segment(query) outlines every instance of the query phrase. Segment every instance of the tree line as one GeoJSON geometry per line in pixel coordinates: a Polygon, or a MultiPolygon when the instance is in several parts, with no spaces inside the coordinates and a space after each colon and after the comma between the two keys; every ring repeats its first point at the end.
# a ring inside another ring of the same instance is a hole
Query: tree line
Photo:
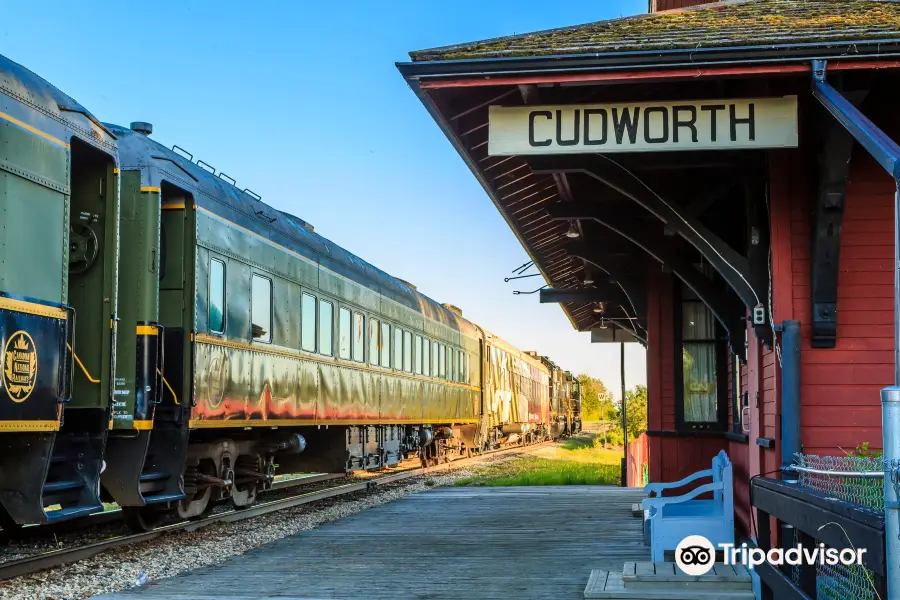
{"type": "MultiPolygon", "coordinates": [[[[602,421],[614,424],[614,428],[621,436],[621,402],[616,401],[612,393],[601,380],[583,373],[577,376],[581,387],[582,409],[582,421],[602,421]]],[[[625,401],[628,436],[629,441],[633,440],[647,430],[647,387],[639,384],[631,389],[626,389],[626,397],[625,401]]]]}

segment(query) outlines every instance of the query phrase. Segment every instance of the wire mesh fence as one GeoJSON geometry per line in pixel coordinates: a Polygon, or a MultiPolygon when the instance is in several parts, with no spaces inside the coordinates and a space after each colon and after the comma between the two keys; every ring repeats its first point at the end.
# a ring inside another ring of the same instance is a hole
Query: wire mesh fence
{"type": "MultiPolygon", "coordinates": [[[[884,463],[882,457],[844,456],[821,456],[797,454],[795,464],[799,467],[827,473],[798,470],[800,485],[825,492],[836,498],[862,506],[882,511],[884,507],[883,485],[884,463]]],[[[861,565],[825,564],[816,566],[816,592],[818,600],[878,600],[874,582],[874,573],[861,565]]],[[[799,567],[793,567],[793,578],[795,583],[799,583],[799,567]]],[[[848,540],[849,544],[855,546],[852,540],[848,540]]]]}

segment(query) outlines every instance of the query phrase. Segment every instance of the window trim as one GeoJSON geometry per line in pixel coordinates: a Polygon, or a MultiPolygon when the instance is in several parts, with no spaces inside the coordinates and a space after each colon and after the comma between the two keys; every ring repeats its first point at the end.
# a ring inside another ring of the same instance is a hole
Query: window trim
{"type": "Polygon", "coordinates": [[[256,272],[251,272],[251,278],[250,282],[251,286],[250,303],[250,335],[251,343],[259,343],[272,344],[274,339],[273,331],[274,317],[274,282],[272,278],[256,272]],[[258,278],[267,281],[269,285],[269,324],[268,339],[258,339],[253,335],[252,324],[253,306],[254,302],[253,285],[254,278],[258,278]]]}
{"type": "MultiPolygon", "coordinates": [[[[210,334],[218,336],[224,336],[226,330],[227,308],[227,266],[224,260],[211,256],[210,257],[208,276],[207,303],[207,329],[210,334]],[[210,320],[212,305],[212,296],[211,292],[212,284],[212,263],[219,263],[222,267],[222,326],[221,330],[214,330],[210,325],[210,320]]],[[[252,336],[252,327],[251,329],[251,338],[252,336]]]]}

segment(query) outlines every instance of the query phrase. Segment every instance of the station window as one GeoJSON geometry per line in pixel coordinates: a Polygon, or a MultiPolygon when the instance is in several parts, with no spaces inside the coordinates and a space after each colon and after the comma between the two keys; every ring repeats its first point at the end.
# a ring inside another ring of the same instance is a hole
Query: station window
{"type": "Polygon", "coordinates": [[[304,351],[312,352],[316,351],[316,297],[307,293],[303,293],[301,300],[301,346],[304,351]]]}
{"type": "Polygon", "coordinates": [[[439,376],[442,378],[446,378],[447,373],[446,370],[446,345],[441,344],[439,348],[440,353],[439,366],[439,376]]]}
{"type": "Polygon", "coordinates": [[[435,340],[432,345],[432,360],[431,377],[439,377],[439,343],[435,340]]]}
{"type": "Polygon", "coordinates": [[[333,336],[333,303],[324,300],[320,300],[319,305],[319,353],[330,356],[333,354],[332,338],[333,336]]]}
{"type": "Polygon", "coordinates": [[[211,259],[210,263],[209,278],[209,301],[208,314],[209,332],[221,334],[225,332],[225,263],[217,259],[211,259]]]}
{"type": "Polygon", "coordinates": [[[268,343],[272,341],[271,325],[272,313],[272,280],[255,274],[252,276],[251,293],[251,327],[253,340],[268,343]]]}
{"type": "Polygon", "coordinates": [[[338,349],[340,358],[349,360],[351,356],[351,326],[352,318],[351,311],[345,308],[339,308],[339,322],[338,326],[339,340],[339,345],[338,349]]]}
{"type": "Polygon", "coordinates": [[[426,376],[430,376],[431,374],[430,351],[431,347],[431,342],[425,337],[424,342],[422,349],[422,373],[426,376]]]}
{"type": "Polygon", "coordinates": [[[422,356],[422,351],[423,345],[421,336],[417,335],[415,337],[415,351],[414,360],[415,364],[414,367],[416,374],[423,375],[422,356]]]}
{"type": "Polygon", "coordinates": [[[402,329],[395,327],[394,343],[393,368],[398,370],[402,370],[403,364],[403,333],[402,329]]]}
{"type": "Polygon", "coordinates": [[[408,372],[412,372],[413,368],[412,363],[412,334],[405,330],[404,335],[403,369],[408,372]]]}
{"type": "Polygon", "coordinates": [[[379,339],[379,332],[380,322],[376,319],[370,318],[369,323],[369,363],[377,366],[379,363],[379,352],[380,348],[379,339]]]}
{"type": "Polygon", "coordinates": [[[382,323],[381,328],[381,337],[380,341],[381,345],[381,366],[387,368],[391,367],[390,363],[391,327],[389,323],[382,323]]]}
{"type": "Polygon", "coordinates": [[[353,316],[353,360],[357,362],[364,362],[364,355],[365,319],[365,315],[354,311],[353,316]]]}
{"type": "Polygon", "coordinates": [[[724,354],[724,344],[720,343],[715,319],[711,311],[686,287],[682,285],[680,308],[681,369],[676,369],[676,374],[681,376],[680,394],[681,398],[681,425],[691,429],[716,429],[725,427],[724,416],[727,412],[726,392],[722,383],[726,382],[722,372],[727,370],[724,354]]]}

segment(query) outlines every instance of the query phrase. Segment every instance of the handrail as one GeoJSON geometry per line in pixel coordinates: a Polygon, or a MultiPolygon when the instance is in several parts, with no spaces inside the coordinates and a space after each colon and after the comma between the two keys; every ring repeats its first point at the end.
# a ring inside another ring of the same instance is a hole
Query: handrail
{"type": "Polygon", "coordinates": [[[71,345],[67,343],[66,345],[69,351],[71,351],[76,362],[88,380],[88,381],[92,383],[97,384],[101,383],[100,379],[96,379],[92,377],[80,359],[74,351],[71,345]]]}
{"type": "Polygon", "coordinates": [[[155,369],[160,376],[166,388],[168,389],[172,396],[175,405],[181,406],[177,396],[175,392],[159,369],[155,369]]]}

